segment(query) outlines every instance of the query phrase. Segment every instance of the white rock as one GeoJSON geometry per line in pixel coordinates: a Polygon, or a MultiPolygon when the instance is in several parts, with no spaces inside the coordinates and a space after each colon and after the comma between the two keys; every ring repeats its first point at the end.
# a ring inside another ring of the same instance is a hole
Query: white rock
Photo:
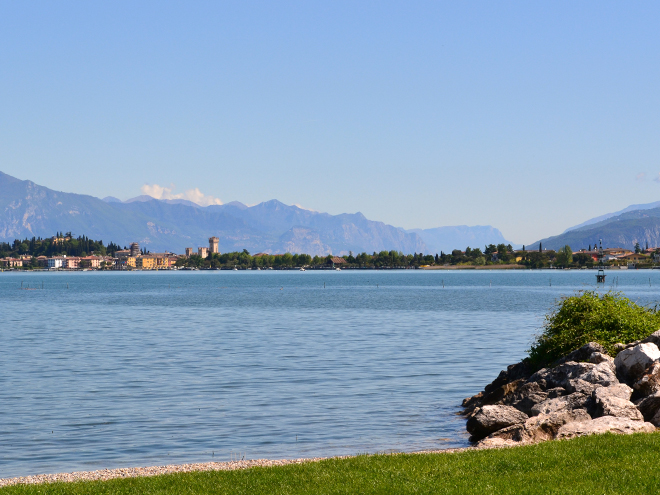
{"type": "Polygon", "coordinates": [[[657,345],[649,342],[637,345],[622,351],[616,356],[614,362],[618,373],[631,380],[637,380],[652,363],[660,358],[660,350],[657,345]]]}
{"type": "Polygon", "coordinates": [[[628,385],[621,383],[607,387],[599,387],[600,390],[595,394],[595,398],[601,394],[605,394],[623,399],[629,401],[631,397],[632,393],[632,389],[628,385]]]}
{"type": "Polygon", "coordinates": [[[562,439],[609,432],[617,434],[629,434],[641,432],[651,432],[655,431],[655,427],[651,423],[624,418],[608,416],[604,416],[590,421],[569,423],[562,426],[557,433],[557,438],[562,439]]]}
{"type": "Polygon", "coordinates": [[[548,415],[555,412],[569,411],[575,409],[582,409],[586,408],[591,397],[578,392],[568,395],[546,400],[533,406],[530,413],[531,416],[536,416],[542,414],[548,415]]]}
{"type": "Polygon", "coordinates": [[[520,445],[520,443],[513,440],[505,439],[494,437],[487,437],[476,444],[476,448],[498,448],[511,447],[520,445]]]}
{"type": "Polygon", "coordinates": [[[643,421],[644,419],[641,413],[633,403],[628,400],[633,391],[627,385],[621,384],[614,387],[599,387],[593,393],[593,397],[596,405],[597,415],[625,418],[637,421],[643,421]]]}

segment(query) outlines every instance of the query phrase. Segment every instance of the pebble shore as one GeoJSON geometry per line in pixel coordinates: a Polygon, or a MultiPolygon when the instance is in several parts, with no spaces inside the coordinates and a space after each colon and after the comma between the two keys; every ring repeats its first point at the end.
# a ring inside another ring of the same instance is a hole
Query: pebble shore
{"type": "MultiPolygon", "coordinates": [[[[46,474],[0,479],[0,487],[22,484],[36,484],[62,482],[95,481],[104,481],[119,478],[145,477],[176,473],[211,471],[223,471],[245,469],[256,467],[270,467],[321,461],[329,458],[319,457],[315,458],[307,458],[272,460],[265,459],[199,463],[160,466],[108,469],[52,474],[46,474]]],[[[451,449],[415,452],[419,454],[436,453],[447,453],[463,451],[472,448],[456,448],[451,449]]],[[[353,457],[354,456],[339,456],[331,458],[336,459],[353,457]]]]}

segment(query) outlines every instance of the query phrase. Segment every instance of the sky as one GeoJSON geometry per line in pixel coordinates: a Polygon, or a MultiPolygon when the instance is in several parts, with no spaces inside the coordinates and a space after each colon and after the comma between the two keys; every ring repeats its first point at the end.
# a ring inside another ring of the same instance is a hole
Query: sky
{"type": "Polygon", "coordinates": [[[237,200],[250,205],[272,199],[331,214],[362,212],[367,218],[406,228],[428,228],[450,225],[493,225],[514,243],[527,243],[558,233],[589,218],[636,204],[660,200],[660,2],[248,2],[121,2],[0,2],[0,171],[56,190],[126,199],[142,194],[192,199],[206,205],[237,200]]]}

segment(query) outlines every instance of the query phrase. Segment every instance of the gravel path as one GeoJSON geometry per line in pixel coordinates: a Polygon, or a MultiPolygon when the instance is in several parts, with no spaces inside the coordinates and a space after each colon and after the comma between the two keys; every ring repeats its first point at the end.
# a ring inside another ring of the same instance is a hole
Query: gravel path
{"type": "MultiPolygon", "coordinates": [[[[209,471],[216,471],[245,469],[255,467],[269,467],[320,461],[328,458],[320,457],[316,458],[309,458],[273,460],[264,459],[201,463],[129,468],[107,469],[92,471],[84,471],[67,473],[47,474],[10,478],[0,478],[0,487],[21,484],[35,484],[59,482],[94,481],[102,481],[119,478],[125,478],[155,476],[164,474],[209,471]]],[[[447,453],[472,450],[472,448],[451,449],[415,452],[420,454],[431,453],[447,453]]],[[[334,459],[354,457],[352,456],[338,456],[334,459]]]]}

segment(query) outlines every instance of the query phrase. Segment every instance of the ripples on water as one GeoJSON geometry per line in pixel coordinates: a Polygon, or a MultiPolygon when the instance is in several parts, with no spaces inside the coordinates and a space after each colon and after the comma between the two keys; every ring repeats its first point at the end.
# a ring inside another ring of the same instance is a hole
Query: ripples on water
{"type": "MultiPolygon", "coordinates": [[[[233,456],[284,458],[465,446],[464,422],[456,415],[462,399],[482,389],[503,367],[522,358],[555,298],[594,285],[594,271],[456,272],[435,271],[249,272],[215,271],[208,272],[60,273],[0,273],[0,477],[120,466],[228,460],[233,456]],[[22,284],[40,290],[19,290],[22,284]]],[[[618,278],[618,289],[644,304],[657,302],[660,271],[619,271],[608,274],[608,286],[618,278]]]]}

